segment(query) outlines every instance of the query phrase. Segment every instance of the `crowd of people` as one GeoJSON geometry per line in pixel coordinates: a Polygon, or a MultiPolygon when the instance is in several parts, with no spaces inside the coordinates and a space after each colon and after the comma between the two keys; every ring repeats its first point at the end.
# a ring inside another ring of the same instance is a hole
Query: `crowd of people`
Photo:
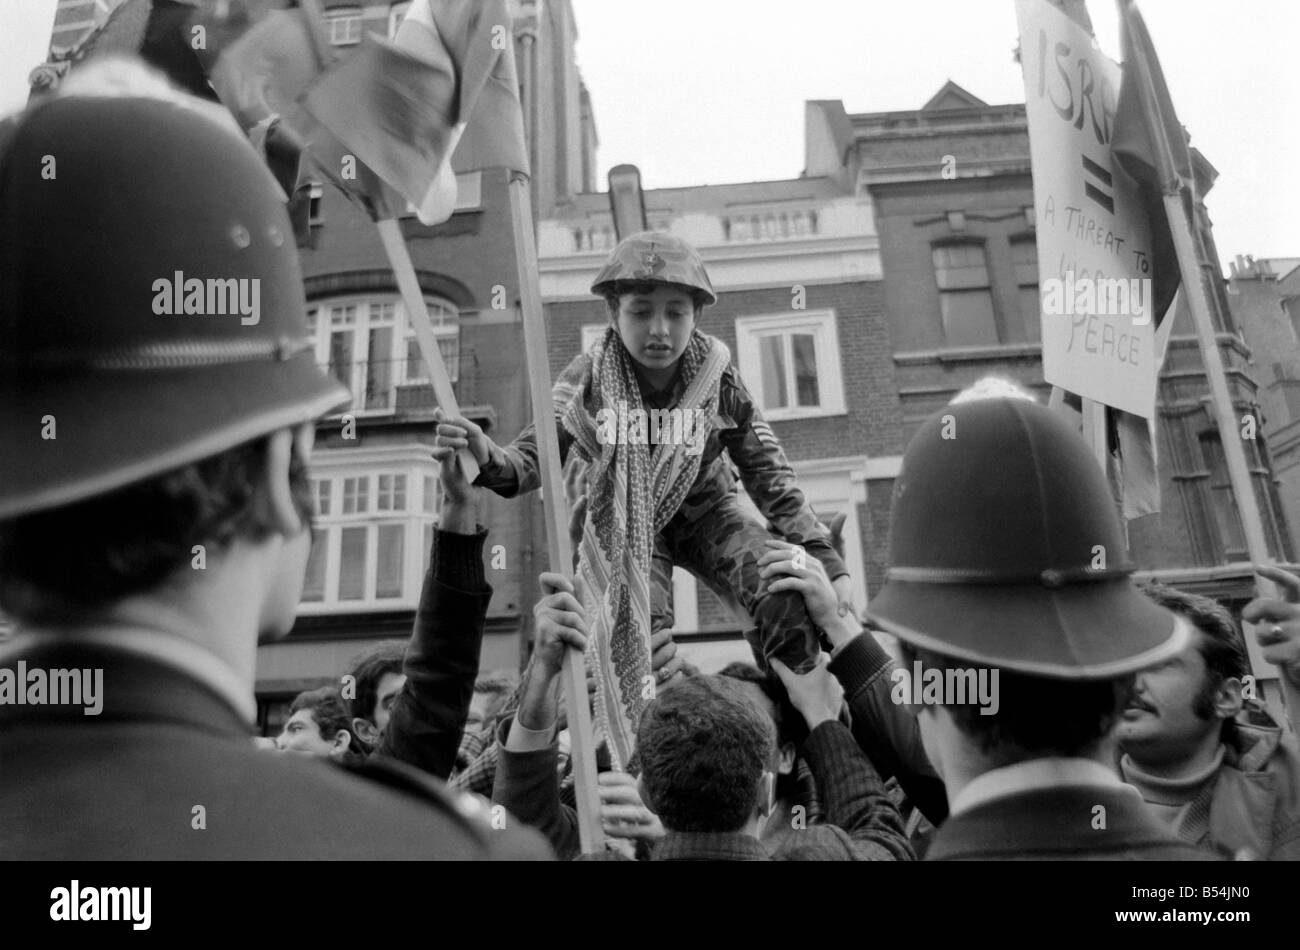
{"type": "MultiPolygon", "coordinates": [[[[218,108],[148,84],[98,87],[91,78],[32,108],[0,133],[0,435],[7,447],[0,489],[0,608],[20,625],[0,664],[105,671],[102,714],[66,705],[0,703],[0,856],[7,858],[396,858],[681,860],[1286,859],[1300,858],[1300,753],[1293,724],[1275,719],[1251,670],[1240,624],[1216,602],[1156,584],[1138,587],[1109,484],[1068,422],[1013,386],[981,386],[938,412],[913,436],[894,487],[888,577],[862,619],[848,602],[847,570],[720,343],[695,326],[714,294],[694,249],[665,234],[622,243],[594,289],[609,304],[610,332],[561,377],[557,410],[572,481],[588,487],[573,512],[580,570],[540,575],[529,662],[520,674],[478,669],[489,600],[477,495],[537,488],[537,446],[530,430],[502,448],[468,420],[439,412],[433,446],[444,500],[410,640],[377,645],[328,686],[298,695],[278,737],[251,737],[255,647],[293,627],[310,541],[309,459],[318,419],[346,397],[306,350],[302,277],[282,199],[264,166],[218,108]],[[690,566],[747,612],[753,659],[703,673],[681,656],[662,589],[674,563],[690,566]],[[588,427],[592,412],[616,396],[661,409],[686,404],[715,420],[699,453],[605,445],[588,427]],[[561,673],[568,655],[591,658],[588,697],[601,729],[597,779],[602,847],[582,852],[561,673]],[[159,317],[151,305],[155,276],[179,273],[260,279],[262,312],[255,325],[201,314],[159,317]],[[644,655],[598,657],[614,626],[644,655]],[[769,524],[742,513],[733,465],[769,524]],[[483,473],[471,484],[457,456],[475,454],[483,473]],[[41,178],[53,154],[58,177],[41,178]]],[[[1285,597],[1252,602],[1244,613],[1285,690],[1300,691],[1300,577],[1259,565],[1285,597]]]]}

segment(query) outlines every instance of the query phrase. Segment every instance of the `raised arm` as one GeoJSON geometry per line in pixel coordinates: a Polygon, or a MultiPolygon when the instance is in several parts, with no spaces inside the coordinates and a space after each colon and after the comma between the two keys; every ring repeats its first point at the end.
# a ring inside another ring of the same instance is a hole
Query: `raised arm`
{"type": "Polygon", "coordinates": [[[379,753],[405,762],[445,780],[454,767],[478,671],[484,623],[492,591],[483,571],[482,550],[487,531],[476,524],[474,494],[455,456],[455,442],[464,435],[441,431],[459,429],[439,417],[439,436],[432,453],[440,462],[444,501],[439,527],[435,529],[429,569],[426,573],[412,634],[402,667],[407,681],[393,704],[390,721],[379,746],[379,753]]]}

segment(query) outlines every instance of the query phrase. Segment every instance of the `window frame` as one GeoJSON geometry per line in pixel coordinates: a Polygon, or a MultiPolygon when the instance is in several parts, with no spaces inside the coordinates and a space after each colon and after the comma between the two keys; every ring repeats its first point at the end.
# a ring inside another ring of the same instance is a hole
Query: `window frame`
{"type": "Polygon", "coordinates": [[[299,599],[299,614],[318,615],[413,608],[417,605],[429,559],[429,551],[420,549],[441,516],[442,499],[436,463],[426,462],[402,461],[340,466],[313,473],[313,495],[319,497],[324,483],[331,502],[331,514],[315,516],[312,530],[319,532],[323,541],[323,583],[319,599],[299,599]],[[341,599],[343,531],[360,528],[365,532],[362,597],[353,599],[341,599]],[[402,529],[400,580],[397,595],[379,597],[380,538],[383,527],[396,526],[402,529]],[[364,491],[368,504],[360,510],[344,511],[344,481],[355,480],[354,498],[364,491]],[[381,508],[380,479],[389,479],[392,507],[381,508]],[[405,480],[401,506],[397,506],[398,478],[405,480]],[[433,500],[425,496],[432,486],[433,500]]]}
{"type": "Polygon", "coordinates": [[[836,311],[832,308],[737,317],[735,321],[737,366],[744,382],[754,396],[764,418],[771,421],[847,415],[836,311]],[[760,339],[777,336],[786,338],[811,331],[814,340],[819,396],[818,406],[791,406],[767,408],[761,370],[760,339]]]}
{"type": "Polygon", "coordinates": [[[960,348],[1000,346],[1015,342],[1006,338],[1007,334],[999,315],[997,296],[994,291],[993,274],[986,240],[982,238],[968,238],[956,239],[946,238],[930,242],[931,270],[937,295],[939,326],[945,348],[960,348]],[[945,320],[945,300],[952,299],[947,296],[951,293],[981,291],[987,295],[993,340],[953,342],[949,331],[949,321],[945,320]],[[940,252],[958,248],[972,248],[978,250],[983,261],[984,281],[982,285],[946,287],[940,277],[941,271],[937,258],[940,252]]]}
{"type": "MultiPolygon", "coordinates": [[[[310,302],[308,308],[309,332],[313,340],[317,363],[329,373],[331,364],[331,344],[334,330],[334,312],[355,308],[350,325],[351,341],[350,370],[347,381],[339,380],[353,396],[349,406],[334,412],[330,418],[345,414],[370,417],[397,413],[398,391],[403,387],[432,385],[421,355],[419,366],[424,375],[415,378],[408,375],[411,345],[418,347],[414,330],[400,296],[392,291],[372,294],[348,294],[316,299],[310,302]],[[367,407],[368,375],[371,361],[370,346],[372,328],[391,327],[388,355],[379,358],[389,362],[388,385],[383,405],[367,407]],[[391,305],[393,309],[392,320],[371,317],[384,314],[384,308],[391,305]]],[[[437,296],[426,295],[425,300],[433,321],[433,334],[440,347],[444,339],[455,339],[455,358],[445,363],[451,382],[455,385],[459,380],[461,322],[458,308],[449,301],[437,296]]]]}
{"type": "Polygon", "coordinates": [[[361,41],[364,27],[364,15],[362,6],[341,6],[324,12],[323,17],[331,46],[338,48],[344,48],[358,45],[361,41]],[[344,25],[343,39],[338,39],[338,28],[340,24],[344,25]],[[355,28],[355,38],[351,37],[355,28]]]}

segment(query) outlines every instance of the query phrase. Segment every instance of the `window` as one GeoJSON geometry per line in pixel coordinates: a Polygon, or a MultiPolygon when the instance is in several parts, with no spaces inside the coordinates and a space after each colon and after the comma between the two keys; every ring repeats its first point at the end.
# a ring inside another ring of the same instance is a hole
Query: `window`
{"type": "Polygon", "coordinates": [[[751,389],[765,416],[774,419],[836,414],[845,412],[835,315],[832,310],[738,318],[736,324],[738,363],[742,377],[751,389]]]}
{"type": "Polygon", "coordinates": [[[328,11],[325,15],[326,25],[331,44],[335,46],[348,46],[360,43],[362,30],[362,19],[360,7],[348,7],[328,11]]]}
{"type": "Polygon", "coordinates": [[[343,483],[343,499],[342,514],[365,513],[368,508],[368,498],[369,476],[364,476],[356,478],[344,478],[343,483]]]}
{"type": "Polygon", "coordinates": [[[311,182],[308,186],[308,226],[311,228],[323,226],[323,209],[322,205],[324,192],[323,185],[317,182],[311,182]]]}
{"type": "Polygon", "coordinates": [[[427,550],[440,504],[437,464],[424,456],[424,451],[412,447],[410,459],[398,466],[378,467],[370,472],[356,472],[355,450],[349,452],[348,471],[317,474],[313,486],[318,508],[301,601],[316,613],[323,611],[392,608],[396,602],[413,607],[418,596],[428,555],[412,546],[423,542],[427,550]]]}
{"type": "MultiPolygon", "coordinates": [[[[459,329],[455,312],[446,304],[430,302],[428,308],[436,341],[445,367],[451,382],[456,383],[459,378],[459,329]]],[[[413,328],[406,331],[405,354],[405,382],[410,383],[429,383],[429,372],[413,328]]]]}
{"type": "Polygon", "coordinates": [[[1039,289],[1038,262],[1035,238],[1031,236],[1013,238],[1010,246],[1019,304],[1019,309],[1027,340],[1033,342],[1041,342],[1041,317],[1040,313],[1041,299],[1039,289]]]}
{"type": "Polygon", "coordinates": [[[804,237],[818,234],[818,215],[816,210],[805,209],[801,210],[785,210],[743,214],[732,214],[722,218],[724,238],[727,242],[779,240],[804,237]]]}
{"type": "Polygon", "coordinates": [[[393,4],[389,11],[388,32],[389,39],[395,38],[398,29],[411,5],[410,0],[403,0],[403,2],[398,2],[393,4]]]}
{"type": "Polygon", "coordinates": [[[1229,479],[1225,455],[1218,431],[1209,431],[1201,433],[1200,440],[1204,464],[1209,476],[1207,485],[1210,504],[1218,530],[1221,547],[1223,554],[1245,554],[1246,547],[1241,519],[1229,479]]]}
{"type": "Polygon", "coordinates": [[[341,561],[338,596],[339,600],[360,600],[365,598],[365,567],[367,556],[368,526],[343,527],[340,532],[340,553],[341,561]]]}
{"type": "Polygon", "coordinates": [[[328,552],[328,532],[314,527],[311,534],[311,548],[303,586],[302,601],[317,602],[324,600],[326,563],[328,552]]]}
{"type": "Polygon", "coordinates": [[[316,505],[316,512],[318,516],[329,516],[331,512],[330,507],[332,481],[325,479],[318,479],[314,481],[316,505]]]}
{"type": "MultiPolygon", "coordinates": [[[[398,388],[404,386],[429,386],[429,374],[413,330],[409,328],[404,305],[393,295],[376,298],[348,298],[322,303],[309,313],[309,326],[315,340],[317,361],[354,394],[352,404],[341,412],[392,413],[398,406],[398,388]]],[[[457,310],[444,300],[426,300],[435,337],[444,365],[453,384],[459,379],[460,330],[457,310]]]]}
{"type": "Polygon", "coordinates": [[[406,507],[406,475],[378,475],[377,511],[404,511],[406,507]]]}
{"type": "Polygon", "coordinates": [[[999,340],[984,248],[979,244],[953,244],[933,247],[932,256],[940,297],[941,313],[945,341],[948,346],[972,346],[998,344],[999,340]]]}
{"type": "Polygon", "coordinates": [[[380,599],[400,597],[402,593],[403,579],[403,551],[405,540],[405,526],[400,524],[383,524],[378,526],[378,555],[376,561],[375,596],[380,599]]]}

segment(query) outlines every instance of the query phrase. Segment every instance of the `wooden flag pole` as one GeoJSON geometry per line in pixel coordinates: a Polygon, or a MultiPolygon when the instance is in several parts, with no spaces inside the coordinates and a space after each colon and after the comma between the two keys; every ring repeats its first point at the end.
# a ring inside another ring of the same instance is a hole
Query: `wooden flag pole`
{"type": "MultiPolygon", "coordinates": [[[[431,319],[398,221],[394,219],[385,219],[376,222],[377,229],[395,275],[410,325],[414,331],[423,357],[428,368],[438,406],[448,415],[460,415],[460,411],[451,381],[433,334],[431,319]]],[[[472,483],[481,470],[469,449],[464,449],[457,453],[466,478],[472,483]]]]}
{"type": "Polygon", "coordinates": [[[1082,402],[1083,436],[1104,475],[1109,473],[1108,463],[1109,451],[1107,432],[1107,408],[1102,402],[1084,398],[1082,402]]]}
{"type": "MultiPolygon", "coordinates": [[[[539,272],[528,179],[519,173],[511,177],[509,189],[512,224],[515,238],[526,357],[537,442],[550,566],[551,570],[572,577],[573,555],[565,507],[565,497],[551,388],[551,377],[540,291],[539,272]]],[[[603,847],[596,776],[595,750],[588,699],[585,668],[580,653],[570,648],[565,654],[562,678],[571,740],[571,761],[574,773],[580,843],[583,853],[593,853],[603,847]]]]}
{"type": "MultiPolygon", "coordinates": [[[[1194,183],[1185,180],[1177,165],[1158,106],[1154,77],[1149,63],[1139,54],[1134,63],[1140,77],[1140,99],[1152,144],[1181,280],[1196,330],[1211,394],[1211,401],[1233,493],[1236,497],[1249,556],[1254,563],[1262,565],[1271,563],[1259,505],[1241,441],[1242,435],[1229,390],[1213,319],[1212,304],[1207,290],[1203,265],[1188,197],[1195,199],[1194,183]]],[[[1256,638],[1246,635],[1245,640],[1252,669],[1265,699],[1274,699],[1263,690],[1264,681],[1279,680],[1287,700],[1293,704],[1300,697],[1285,675],[1279,675],[1264,659],[1256,638]]],[[[1255,583],[1258,596],[1278,598],[1274,583],[1257,575],[1255,583]]],[[[1120,9],[1122,16],[1131,0],[1121,0],[1120,9]]]]}

